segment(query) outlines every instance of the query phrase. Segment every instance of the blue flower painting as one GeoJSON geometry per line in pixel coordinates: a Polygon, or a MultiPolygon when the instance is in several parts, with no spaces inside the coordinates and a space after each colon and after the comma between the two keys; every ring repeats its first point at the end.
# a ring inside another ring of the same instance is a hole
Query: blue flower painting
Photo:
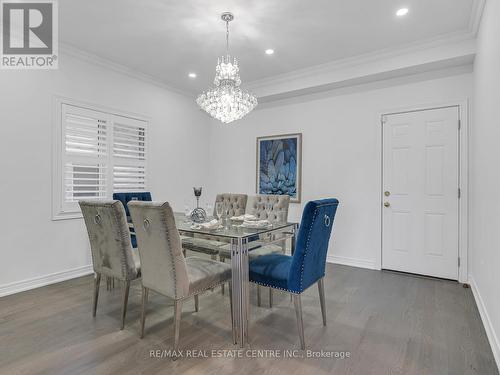
{"type": "Polygon", "coordinates": [[[258,157],[257,189],[260,194],[290,195],[292,201],[296,202],[300,201],[299,183],[300,181],[300,150],[301,134],[293,134],[295,135],[258,138],[257,143],[258,157]]]}

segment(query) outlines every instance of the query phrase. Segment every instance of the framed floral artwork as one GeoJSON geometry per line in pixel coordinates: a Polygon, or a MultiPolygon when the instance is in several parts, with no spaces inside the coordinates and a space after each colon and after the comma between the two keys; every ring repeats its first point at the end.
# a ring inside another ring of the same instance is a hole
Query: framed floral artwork
{"type": "Polygon", "coordinates": [[[261,194],[290,195],[290,202],[296,203],[300,203],[301,199],[301,174],[302,152],[302,133],[260,137],[257,138],[256,151],[256,193],[261,194]]]}

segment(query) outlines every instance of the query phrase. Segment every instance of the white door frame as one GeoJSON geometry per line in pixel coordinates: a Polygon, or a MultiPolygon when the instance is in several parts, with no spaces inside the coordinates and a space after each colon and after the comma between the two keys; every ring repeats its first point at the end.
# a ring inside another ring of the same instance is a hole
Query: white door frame
{"type": "Polygon", "coordinates": [[[459,186],[461,193],[459,201],[459,223],[458,225],[459,247],[458,251],[460,262],[458,269],[458,281],[462,283],[468,283],[468,201],[469,171],[468,154],[469,132],[469,98],[464,99],[439,103],[434,103],[407,107],[384,110],[378,113],[377,122],[380,127],[379,154],[380,168],[379,172],[380,180],[380,189],[379,193],[380,199],[380,256],[377,261],[376,267],[382,270],[382,263],[383,241],[382,231],[383,222],[382,218],[383,212],[383,152],[383,117],[387,115],[407,112],[428,110],[454,106],[458,107],[460,124],[459,135],[459,186]]]}

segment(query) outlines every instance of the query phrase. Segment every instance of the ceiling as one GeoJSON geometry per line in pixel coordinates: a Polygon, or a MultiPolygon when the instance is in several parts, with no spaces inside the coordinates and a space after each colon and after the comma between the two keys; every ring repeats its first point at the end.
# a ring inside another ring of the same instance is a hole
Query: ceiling
{"type": "Polygon", "coordinates": [[[263,0],[259,1],[239,0],[205,1],[201,0],[59,0],[59,39],[63,44],[108,60],[152,77],[156,80],[182,91],[195,94],[208,88],[212,84],[217,57],[225,53],[225,26],[219,15],[224,11],[234,12],[235,19],[230,26],[230,53],[239,59],[243,86],[249,82],[341,59],[386,49],[404,47],[412,43],[432,39],[440,36],[470,31],[472,19],[478,0],[263,0]],[[404,17],[396,17],[395,12],[402,7],[410,8],[409,14],[404,17]],[[276,54],[268,56],[263,51],[272,47],[276,54]],[[188,72],[196,72],[197,78],[193,79],[188,77],[188,72]]]}

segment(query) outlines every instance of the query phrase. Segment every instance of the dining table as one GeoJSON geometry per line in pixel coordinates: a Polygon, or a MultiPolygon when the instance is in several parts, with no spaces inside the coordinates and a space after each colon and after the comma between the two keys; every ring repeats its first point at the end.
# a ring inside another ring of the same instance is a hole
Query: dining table
{"type": "Polygon", "coordinates": [[[291,240],[290,250],[292,254],[295,248],[296,237],[298,229],[298,223],[275,221],[261,227],[247,227],[241,222],[235,221],[228,218],[224,221],[224,225],[220,225],[215,229],[207,229],[195,224],[182,213],[175,213],[176,226],[181,236],[208,239],[230,244],[232,277],[232,331],[234,344],[244,348],[248,341],[249,311],[249,252],[269,243],[280,243],[285,250],[287,240],[291,240]]]}

